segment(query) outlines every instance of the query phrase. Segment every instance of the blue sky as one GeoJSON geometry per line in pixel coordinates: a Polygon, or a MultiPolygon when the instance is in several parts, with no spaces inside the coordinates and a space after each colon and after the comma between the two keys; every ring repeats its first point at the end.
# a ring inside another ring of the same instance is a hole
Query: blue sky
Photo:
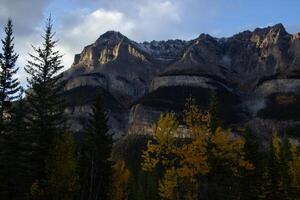
{"type": "MultiPolygon", "coordinates": [[[[150,7],[149,4],[161,4],[156,8],[162,8],[165,3],[165,9],[169,9],[169,13],[165,12],[166,15],[178,15],[178,21],[174,20],[170,20],[168,28],[176,28],[177,32],[167,31],[159,34],[159,32],[149,36],[143,36],[133,35],[132,38],[140,41],[156,39],[157,40],[172,38],[176,38],[189,39],[203,32],[211,34],[218,37],[230,36],[237,32],[258,27],[262,27],[279,23],[283,23],[287,30],[292,33],[300,31],[300,0],[155,0],[151,1],[143,0],[53,0],[51,4],[47,8],[45,13],[51,12],[56,16],[58,20],[63,17],[65,13],[78,9],[86,9],[87,12],[92,12],[98,9],[102,9],[121,12],[126,16],[134,18],[138,15],[138,9],[150,7]]],[[[153,28],[160,23],[160,19],[156,20],[154,16],[153,22],[153,28]]],[[[157,10],[154,10],[155,6],[153,6],[153,15],[155,15],[157,10]]],[[[150,21],[151,19],[146,19],[150,21]]]]}
{"type": "MultiPolygon", "coordinates": [[[[59,42],[58,48],[64,56],[64,62],[65,68],[69,68],[73,60],[74,54],[82,51],[83,47],[91,43],[107,30],[116,30],[121,32],[130,38],[137,41],[163,40],[176,38],[189,40],[196,37],[202,33],[207,33],[217,37],[227,37],[244,30],[273,25],[277,23],[283,23],[289,33],[293,33],[300,32],[300,0],[0,0],[0,25],[3,27],[8,17],[12,18],[14,23],[16,42],[16,49],[20,56],[18,63],[21,68],[26,64],[27,55],[31,50],[30,44],[39,45],[41,41],[40,35],[45,18],[51,13],[54,19],[54,26],[59,42]]],[[[24,71],[21,69],[19,74],[21,79],[25,79],[24,71]]],[[[3,31],[1,31],[0,36],[2,36],[3,31]]]]}

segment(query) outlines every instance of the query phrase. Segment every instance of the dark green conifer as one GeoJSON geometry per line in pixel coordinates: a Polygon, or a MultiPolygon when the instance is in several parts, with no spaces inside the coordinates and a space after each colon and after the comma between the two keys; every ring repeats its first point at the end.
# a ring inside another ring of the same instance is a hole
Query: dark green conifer
{"type": "Polygon", "coordinates": [[[113,140],[112,138],[112,134],[109,133],[108,123],[108,119],[107,115],[104,110],[103,105],[102,99],[100,95],[98,95],[94,104],[92,107],[92,113],[91,113],[87,129],[85,133],[85,137],[82,151],[81,160],[82,166],[81,182],[82,188],[81,195],[81,199],[98,200],[107,200],[111,199],[112,166],[111,156],[113,140]]]}
{"type": "Polygon", "coordinates": [[[291,160],[292,157],[291,152],[291,145],[288,138],[286,134],[285,134],[282,140],[282,142],[280,148],[279,159],[281,182],[281,187],[283,195],[285,199],[292,199],[292,195],[293,193],[291,185],[292,181],[292,179],[290,173],[290,168],[289,164],[291,160]]]}
{"type": "Polygon", "coordinates": [[[15,66],[18,56],[14,51],[14,43],[13,28],[12,21],[9,19],[5,28],[5,38],[1,40],[2,44],[2,52],[0,55],[0,69],[1,67],[0,74],[0,134],[4,132],[6,121],[5,116],[9,116],[9,113],[12,105],[12,101],[16,100],[18,96],[18,93],[20,89],[20,85],[18,80],[15,76],[19,68],[15,66]]]}
{"type": "Polygon", "coordinates": [[[209,119],[209,124],[208,124],[210,129],[212,133],[216,133],[215,132],[217,128],[222,126],[221,116],[220,111],[219,103],[216,91],[214,90],[213,90],[210,92],[208,109],[210,118],[209,119]]]}
{"type": "Polygon", "coordinates": [[[262,157],[262,153],[259,150],[259,141],[257,137],[248,129],[247,129],[244,136],[245,142],[244,149],[245,155],[245,159],[254,165],[255,169],[251,170],[246,170],[242,169],[241,172],[241,199],[247,200],[258,199],[260,190],[261,188],[261,177],[263,176],[263,172],[262,168],[263,166],[262,161],[263,161],[262,157]]]}
{"type": "Polygon", "coordinates": [[[28,64],[25,69],[29,76],[27,80],[29,89],[26,93],[26,97],[28,104],[28,114],[26,119],[28,128],[28,139],[30,139],[32,150],[32,164],[35,168],[33,176],[34,179],[45,179],[45,160],[48,154],[49,148],[53,141],[53,138],[64,131],[63,127],[65,123],[64,112],[64,104],[61,98],[59,98],[59,93],[61,89],[60,76],[58,74],[63,67],[61,64],[61,59],[62,57],[59,52],[55,50],[57,42],[54,38],[54,34],[51,27],[53,27],[51,17],[49,17],[46,22],[44,35],[42,37],[44,41],[41,47],[33,47],[35,54],[29,54],[31,58],[28,62],[28,64]]]}
{"type": "Polygon", "coordinates": [[[67,200],[74,200],[78,193],[79,187],[79,181],[78,168],[75,151],[76,147],[73,135],[66,131],[61,135],[60,135],[55,138],[50,150],[49,155],[46,161],[46,170],[47,190],[46,188],[48,199],[67,200]]]}
{"type": "Polygon", "coordinates": [[[0,197],[8,199],[16,199],[19,191],[19,181],[16,175],[17,165],[19,164],[17,160],[18,154],[18,148],[17,133],[10,130],[11,125],[12,107],[13,101],[15,101],[19,95],[20,87],[19,81],[15,76],[19,68],[15,66],[18,56],[14,51],[14,43],[13,28],[12,21],[9,19],[5,28],[5,38],[1,40],[2,46],[2,53],[0,53],[0,179],[2,180],[0,184],[0,197]]]}

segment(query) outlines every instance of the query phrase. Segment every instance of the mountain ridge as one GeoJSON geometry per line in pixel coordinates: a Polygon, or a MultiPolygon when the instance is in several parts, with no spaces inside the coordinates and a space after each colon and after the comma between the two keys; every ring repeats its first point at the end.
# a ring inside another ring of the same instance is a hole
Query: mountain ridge
{"type": "MultiPolygon", "coordinates": [[[[253,120],[273,121],[272,127],[265,130],[266,134],[275,129],[281,130],[281,127],[275,127],[276,116],[265,115],[266,110],[270,105],[275,106],[292,108],[298,105],[298,99],[288,105],[276,103],[276,95],[288,96],[292,95],[296,96],[300,94],[300,39],[299,34],[289,34],[281,23],[276,25],[263,28],[258,28],[252,31],[244,31],[227,38],[216,38],[207,34],[201,34],[195,39],[188,41],[175,39],[175,40],[143,42],[138,43],[115,31],[109,31],[100,36],[93,44],[86,46],[80,54],[75,55],[73,66],[62,74],[66,83],[64,90],[69,92],[79,87],[91,87],[100,88],[110,94],[124,110],[119,112],[111,112],[112,125],[120,135],[127,134],[128,129],[130,134],[151,132],[149,128],[143,129],[143,125],[150,126],[158,117],[162,110],[152,106],[147,99],[155,97],[155,102],[159,102],[163,105],[177,105],[176,99],[171,99],[164,94],[177,92],[174,88],[187,90],[200,98],[207,98],[207,90],[217,90],[221,97],[226,94],[228,98],[238,98],[228,103],[241,102],[236,105],[223,105],[229,107],[233,107],[234,118],[239,118],[243,120],[232,120],[236,123],[243,123],[252,124],[253,120]],[[142,102],[148,102],[146,108],[142,102]],[[197,91],[204,94],[200,96],[197,91]]],[[[86,109],[73,113],[76,117],[88,112],[88,103],[86,109]]],[[[299,122],[292,117],[286,116],[284,123],[292,119],[291,126],[299,122]]],[[[182,105],[182,100],[189,95],[183,92],[181,96],[175,96],[182,105]]],[[[199,100],[205,110],[205,101],[199,100]]],[[[250,125],[257,130],[261,128],[250,125]]],[[[167,106],[164,111],[170,110],[167,106]]],[[[72,124],[80,122],[75,120],[72,124]]],[[[107,109],[111,110],[108,105],[107,109]]]]}

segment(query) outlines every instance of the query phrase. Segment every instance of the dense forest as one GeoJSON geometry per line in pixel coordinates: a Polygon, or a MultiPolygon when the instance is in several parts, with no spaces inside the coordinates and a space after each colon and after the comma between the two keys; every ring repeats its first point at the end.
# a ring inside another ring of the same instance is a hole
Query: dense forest
{"type": "Polygon", "coordinates": [[[6,35],[2,41],[2,50],[0,57],[0,199],[69,200],[73,199],[90,200],[154,200],[158,199],[171,200],[195,200],[199,199],[220,200],[232,199],[243,200],[258,199],[267,200],[300,199],[300,145],[290,141],[287,135],[280,133],[273,133],[271,140],[265,145],[246,127],[228,128],[220,112],[219,100],[215,92],[211,91],[208,100],[208,110],[201,110],[193,97],[187,99],[181,117],[172,112],[163,113],[157,122],[153,124],[153,135],[129,135],[115,141],[108,125],[108,119],[100,92],[93,94],[94,103],[82,138],[78,141],[68,127],[67,118],[64,111],[66,103],[60,94],[62,84],[60,77],[62,67],[62,55],[56,49],[57,41],[54,34],[51,17],[46,20],[41,46],[35,47],[25,68],[28,76],[26,89],[23,89],[16,75],[19,69],[16,63],[18,56],[14,49],[13,23],[9,19],[4,29],[6,35]]]}

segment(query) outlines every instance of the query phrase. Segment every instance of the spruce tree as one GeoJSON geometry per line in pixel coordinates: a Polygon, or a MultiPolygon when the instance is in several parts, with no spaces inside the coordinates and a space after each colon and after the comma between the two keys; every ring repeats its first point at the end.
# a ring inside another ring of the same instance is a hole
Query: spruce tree
{"type": "Polygon", "coordinates": [[[14,51],[14,43],[13,28],[12,21],[9,19],[5,28],[5,38],[1,40],[2,44],[2,52],[0,55],[0,138],[0,179],[2,180],[0,184],[0,197],[8,199],[16,199],[20,188],[18,186],[19,181],[16,175],[17,165],[18,163],[16,159],[18,156],[18,148],[17,133],[10,130],[9,127],[12,127],[9,118],[12,114],[12,102],[18,97],[20,88],[19,81],[15,76],[18,70],[19,69],[15,66],[18,56],[14,51]]]}
{"type": "Polygon", "coordinates": [[[32,183],[30,177],[32,170],[31,156],[29,156],[31,153],[30,143],[33,139],[27,138],[31,136],[28,132],[26,126],[26,122],[27,108],[25,100],[23,96],[23,89],[21,89],[20,95],[11,110],[11,114],[9,126],[9,131],[11,138],[11,143],[8,144],[8,146],[13,147],[14,155],[11,160],[13,161],[11,168],[13,175],[11,176],[17,183],[15,187],[18,192],[14,192],[15,199],[22,198],[28,193],[28,189],[32,183]]]}
{"type": "Polygon", "coordinates": [[[52,144],[54,136],[63,132],[62,128],[65,122],[63,106],[64,106],[63,101],[59,97],[59,93],[61,89],[61,85],[59,80],[61,76],[58,74],[63,67],[61,64],[61,59],[62,57],[59,52],[55,50],[57,42],[54,38],[55,33],[53,33],[52,28],[53,27],[51,17],[46,20],[45,32],[42,37],[44,41],[41,47],[32,47],[36,54],[29,54],[31,58],[28,63],[25,69],[29,76],[27,80],[29,89],[26,94],[28,105],[27,125],[29,134],[28,139],[31,139],[32,155],[32,164],[34,169],[33,179],[45,179],[45,159],[48,155],[49,147],[52,144]]]}
{"type": "Polygon", "coordinates": [[[5,38],[1,40],[2,44],[2,51],[3,51],[0,55],[0,65],[1,69],[0,74],[0,134],[4,132],[5,126],[5,114],[9,115],[9,111],[12,105],[11,102],[17,99],[20,86],[18,79],[14,77],[16,74],[19,68],[15,66],[18,56],[14,51],[14,43],[13,28],[12,21],[9,19],[5,28],[5,38]]]}
{"type": "Polygon", "coordinates": [[[25,100],[23,96],[24,94],[24,90],[21,86],[20,88],[20,92],[18,98],[15,102],[13,107],[12,108],[10,113],[10,117],[9,132],[13,132],[12,133],[25,135],[26,131],[26,124],[25,120],[27,112],[27,110],[25,100]]]}
{"type": "Polygon", "coordinates": [[[112,192],[111,188],[112,178],[112,165],[111,156],[113,140],[108,128],[108,119],[107,115],[104,110],[101,96],[98,94],[94,103],[85,135],[82,152],[81,159],[81,171],[81,188],[82,186],[81,195],[81,199],[94,200],[106,200],[111,199],[112,192]]]}

